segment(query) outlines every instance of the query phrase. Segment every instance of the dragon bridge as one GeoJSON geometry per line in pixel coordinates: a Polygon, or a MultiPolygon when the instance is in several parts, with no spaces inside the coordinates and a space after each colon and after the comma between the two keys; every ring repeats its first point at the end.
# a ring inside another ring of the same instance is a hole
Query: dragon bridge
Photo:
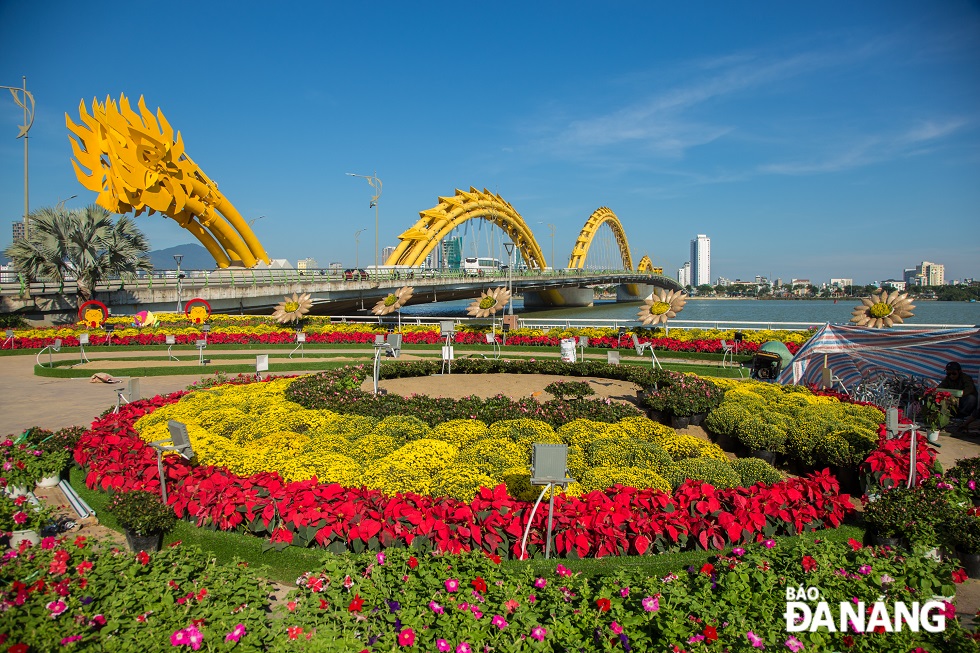
{"type": "Polygon", "coordinates": [[[103,105],[93,100],[91,116],[82,101],[79,110],[82,125],[76,125],[66,113],[66,121],[74,157],[72,164],[79,182],[86,188],[98,194],[97,203],[109,211],[123,214],[132,211],[137,215],[158,212],[173,219],[197,238],[215,259],[219,268],[234,266],[254,267],[259,261],[270,263],[265,250],[234,206],[218,191],[218,187],[186,154],[180,133],[175,134],[159,108],[155,116],[146,108],[142,95],[138,102],[139,114],[132,110],[126,97],[121,95],[118,105],[108,97],[103,105]]]}
{"type": "Polygon", "coordinates": [[[419,221],[399,236],[400,243],[385,262],[387,266],[401,265],[417,267],[422,265],[426,258],[450,232],[467,220],[481,218],[493,224],[506,233],[515,244],[523,259],[530,268],[544,269],[547,265],[540,247],[526,223],[514,207],[499,196],[486,190],[480,191],[473,187],[468,191],[456,190],[455,195],[448,197],[439,197],[439,205],[421,212],[419,221]]]}
{"type": "Polygon", "coordinates": [[[627,239],[622,225],[612,210],[606,207],[599,207],[587,220],[575,242],[569,261],[568,268],[582,269],[592,241],[602,224],[608,224],[612,231],[618,245],[623,260],[623,270],[633,270],[632,260],[627,239]]]}

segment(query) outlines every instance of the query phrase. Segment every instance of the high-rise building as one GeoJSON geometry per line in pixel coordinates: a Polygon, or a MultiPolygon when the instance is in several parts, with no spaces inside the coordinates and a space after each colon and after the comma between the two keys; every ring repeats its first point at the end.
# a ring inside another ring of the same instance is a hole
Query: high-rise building
{"type": "Polygon", "coordinates": [[[12,229],[13,243],[25,237],[25,225],[23,221],[19,220],[12,222],[12,229]]]}
{"type": "Polygon", "coordinates": [[[710,285],[711,281],[710,262],[710,240],[705,234],[699,234],[691,241],[690,248],[690,258],[691,270],[690,285],[695,287],[706,284],[710,285]]]}
{"type": "Polygon", "coordinates": [[[690,262],[685,262],[683,266],[677,270],[677,280],[680,285],[685,288],[691,284],[691,266],[690,262]]]}
{"type": "Polygon", "coordinates": [[[904,270],[903,278],[908,285],[917,286],[929,286],[944,285],[944,265],[940,264],[925,261],[913,268],[908,268],[904,270]]]}
{"type": "Polygon", "coordinates": [[[385,264],[389,258],[394,252],[396,248],[393,246],[386,246],[382,251],[382,264],[385,264]]]}

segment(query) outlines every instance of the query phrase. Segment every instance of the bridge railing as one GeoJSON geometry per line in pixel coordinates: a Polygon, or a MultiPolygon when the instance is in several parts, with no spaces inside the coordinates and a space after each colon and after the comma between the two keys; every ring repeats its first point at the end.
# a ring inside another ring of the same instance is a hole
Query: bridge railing
{"type": "MultiPolygon", "coordinates": [[[[521,268],[486,271],[475,274],[462,269],[381,270],[345,270],[334,268],[302,270],[274,268],[226,269],[216,270],[182,270],[181,285],[184,290],[208,287],[212,285],[229,286],[257,286],[266,284],[302,286],[327,282],[423,282],[427,280],[470,281],[481,279],[506,283],[510,278],[518,282],[523,279],[561,279],[628,275],[632,277],[641,274],[633,271],[606,269],[548,269],[542,270],[521,268]]],[[[9,296],[77,294],[77,285],[74,280],[28,282],[17,271],[0,271],[0,294],[9,296]]],[[[176,288],[178,279],[176,270],[156,270],[152,272],[111,278],[96,285],[96,292],[110,292],[126,289],[176,288]]],[[[663,276],[643,273],[652,281],[663,276]]]]}

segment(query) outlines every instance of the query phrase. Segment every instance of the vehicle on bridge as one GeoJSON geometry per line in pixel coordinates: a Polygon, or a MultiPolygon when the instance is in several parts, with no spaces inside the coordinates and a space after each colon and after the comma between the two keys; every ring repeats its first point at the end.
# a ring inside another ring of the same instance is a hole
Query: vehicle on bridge
{"type": "Polygon", "coordinates": [[[368,274],[365,270],[361,269],[346,269],[344,272],[344,279],[348,281],[357,280],[368,280],[369,278],[368,274]]]}
{"type": "Polygon", "coordinates": [[[493,258],[471,257],[466,257],[463,261],[462,269],[467,276],[482,276],[499,273],[502,268],[500,260],[493,258]]]}

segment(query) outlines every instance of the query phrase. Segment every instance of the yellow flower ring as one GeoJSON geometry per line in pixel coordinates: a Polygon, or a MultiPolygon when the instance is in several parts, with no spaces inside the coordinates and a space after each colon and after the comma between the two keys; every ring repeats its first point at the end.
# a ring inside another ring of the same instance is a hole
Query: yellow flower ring
{"type": "Polygon", "coordinates": [[[394,305],[400,299],[393,293],[386,296],[384,300],[384,305],[389,307],[394,305]]]}
{"type": "Polygon", "coordinates": [[[105,304],[97,300],[89,300],[80,305],[78,313],[79,320],[84,322],[89,328],[98,328],[108,319],[108,310],[105,304]]]}
{"type": "Polygon", "coordinates": [[[661,315],[667,312],[671,309],[671,305],[669,303],[662,301],[658,301],[651,305],[650,309],[650,313],[656,315],[661,315]]]}
{"type": "Polygon", "coordinates": [[[289,301],[285,303],[284,308],[285,312],[293,312],[299,308],[299,302],[289,301]]]}
{"type": "Polygon", "coordinates": [[[886,317],[894,311],[893,307],[886,303],[879,302],[869,308],[868,313],[875,318],[881,318],[886,317]]]}
{"type": "Polygon", "coordinates": [[[485,310],[489,309],[493,307],[497,304],[496,298],[492,296],[484,296],[479,303],[479,308],[485,310]]]}
{"type": "Polygon", "coordinates": [[[185,315],[193,323],[200,324],[206,321],[211,316],[211,306],[207,301],[201,298],[195,298],[188,301],[185,307],[185,315]]]}

